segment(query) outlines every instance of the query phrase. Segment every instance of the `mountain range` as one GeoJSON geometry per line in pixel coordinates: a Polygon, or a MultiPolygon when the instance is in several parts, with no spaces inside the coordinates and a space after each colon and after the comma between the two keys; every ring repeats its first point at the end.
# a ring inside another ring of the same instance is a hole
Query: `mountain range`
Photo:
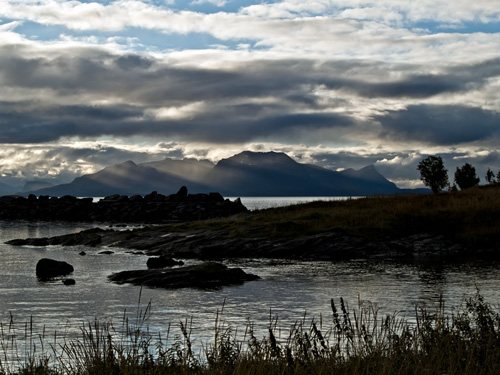
{"type": "Polygon", "coordinates": [[[207,160],[186,159],[182,160],[167,159],[160,161],[139,164],[129,161],[107,167],[95,173],[76,178],[70,183],[24,192],[23,194],[33,193],[39,195],[61,196],[65,195],[98,197],[114,194],[132,195],[136,194],[143,195],[155,191],[164,194],[174,193],[182,186],[187,186],[190,193],[207,192],[218,192],[225,196],[354,196],[387,195],[427,191],[427,189],[401,189],[381,175],[373,165],[357,170],[349,169],[338,172],[313,165],[298,163],[284,153],[245,151],[214,164],[207,160]]]}

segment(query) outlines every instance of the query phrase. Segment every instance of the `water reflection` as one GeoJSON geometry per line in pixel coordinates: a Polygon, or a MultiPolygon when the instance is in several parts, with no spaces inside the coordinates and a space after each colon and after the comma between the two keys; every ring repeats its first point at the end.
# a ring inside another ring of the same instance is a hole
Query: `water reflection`
{"type": "MultiPolygon", "coordinates": [[[[313,262],[295,262],[275,260],[226,260],[227,264],[261,276],[262,280],[212,291],[204,291],[191,289],[173,290],[146,288],[141,291],[139,287],[108,283],[107,276],[113,272],[131,269],[144,269],[147,257],[129,254],[126,250],[116,249],[113,255],[98,255],[96,249],[77,247],[63,248],[55,246],[43,248],[10,246],[2,243],[0,247],[0,300],[2,304],[0,322],[8,322],[11,314],[18,323],[32,320],[48,329],[78,335],[81,324],[96,319],[113,321],[119,327],[124,316],[134,320],[150,300],[152,305],[152,313],[147,323],[152,332],[165,332],[169,325],[178,326],[179,322],[192,318],[194,340],[212,339],[215,317],[223,309],[224,320],[242,331],[250,319],[255,325],[256,331],[264,334],[271,318],[278,318],[278,326],[286,329],[305,316],[329,322],[331,318],[330,300],[343,297],[352,308],[360,302],[371,303],[379,309],[381,314],[397,313],[412,317],[417,304],[437,304],[441,294],[450,310],[462,302],[464,295],[473,295],[478,287],[487,301],[494,303],[500,300],[498,285],[500,270],[497,263],[440,264],[434,263],[415,265],[379,261],[313,262]],[[35,276],[36,262],[43,257],[65,260],[74,266],[76,286],[66,287],[59,281],[51,283],[40,283],[35,276]],[[83,249],[88,255],[83,257],[78,254],[83,249]]],[[[3,241],[13,238],[22,238],[34,235],[40,237],[84,230],[88,225],[10,223],[0,223],[0,235],[3,241]]]]}
{"type": "MultiPolygon", "coordinates": [[[[302,197],[239,197],[243,205],[252,211],[255,210],[262,210],[271,208],[280,207],[304,203],[319,201],[341,201],[345,200],[362,198],[363,197],[335,196],[313,197],[307,196],[302,197]]],[[[233,201],[238,197],[225,197],[233,201]]]]}

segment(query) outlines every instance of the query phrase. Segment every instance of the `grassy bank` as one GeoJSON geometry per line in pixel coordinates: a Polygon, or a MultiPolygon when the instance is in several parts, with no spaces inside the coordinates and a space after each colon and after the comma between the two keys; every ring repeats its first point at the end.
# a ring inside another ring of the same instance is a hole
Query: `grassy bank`
{"type": "MultiPolygon", "coordinates": [[[[386,237],[397,237],[420,233],[443,234],[461,241],[474,242],[486,242],[497,241],[500,233],[500,186],[488,186],[456,192],[424,195],[405,195],[381,197],[372,197],[342,201],[315,202],[254,212],[235,218],[220,219],[182,225],[177,229],[206,229],[225,230],[230,236],[255,237],[261,236],[276,237],[291,237],[314,234],[334,230],[338,230],[350,235],[379,239],[386,237]]],[[[177,230],[174,226],[168,230],[177,230]]]]}
{"type": "MultiPolygon", "coordinates": [[[[144,321],[117,333],[111,324],[95,322],[82,327],[81,339],[69,340],[60,338],[58,344],[44,343],[44,335],[29,338],[29,350],[16,361],[20,369],[9,368],[5,355],[0,364],[0,373],[52,375],[61,374],[247,374],[473,374],[500,374],[500,313],[478,294],[465,300],[463,306],[453,315],[444,315],[444,303],[432,311],[418,308],[411,322],[397,316],[378,316],[374,307],[361,305],[351,310],[342,299],[332,303],[332,316],[320,321],[298,321],[285,336],[280,335],[275,320],[271,319],[267,336],[258,338],[251,323],[243,330],[224,324],[220,314],[215,321],[213,341],[196,350],[191,340],[192,328],[188,321],[181,322],[175,335],[168,329],[167,337],[163,341],[148,334],[143,324],[148,311],[143,315],[144,321]],[[241,337],[235,332],[244,332],[241,337]]],[[[5,352],[13,346],[11,326],[2,327],[2,348],[5,352]]]]}

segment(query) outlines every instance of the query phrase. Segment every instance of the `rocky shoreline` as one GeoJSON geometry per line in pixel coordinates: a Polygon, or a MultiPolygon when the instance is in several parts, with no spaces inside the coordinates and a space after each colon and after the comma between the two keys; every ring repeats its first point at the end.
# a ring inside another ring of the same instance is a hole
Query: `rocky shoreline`
{"type": "Polygon", "coordinates": [[[174,221],[189,221],[231,216],[248,210],[239,199],[231,201],[222,197],[219,193],[199,194],[188,194],[187,187],[182,187],[177,193],[166,196],[155,192],[142,196],[111,195],[102,199],[97,202],[93,202],[93,198],[79,198],[72,196],[55,197],[30,195],[26,198],[21,196],[6,196],[0,197],[0,220],[56,221],[83,222],[134,223],[162,223],[174,221]]]}
{"type": "Polygon", "coordinates": [[[441,235],[423,233],[399,238],[388,238],[381,240],[370,240],[345,234],[341,231],[334,230],[322,233],[291,238],[247,237],[235,237],[222,230],[210,230],[166,231],[164,227],[158,226],[131,230],[95,229],[86,230],[78,233],[47,238],[33,238],[10,240],[9,244],[19,246],[46,246],[50,245],[71,246],[81,245],[90,247],[111,249],[116,248],[128,249],[152,256],[158,256],[185,259],[195,259],[219,261],[232,258],[258,258],[321,261],[337,261],[355,259],[378,259],[414,262],[434,260],[450,261],[465,260],[469,257],[476,259],[487,259],[498,258],[498,249],[494,247],[476,248],[472,251],[468,245],[455,242],[441,235]]]}
{"type": "MultiPolygon", "coordinates": [[[[342,204],[319,203],[258,212],[248,212],[238,199],[232,203],[216,193],[189,195],[185,187],[176,194],[165,196],[154,193],[140,198],[117,196],[110,196],[96,203],[65,197],[57,199],[47,212],[42,211],[46,199],[29,197],[19,202],[18,198],[6,199],[0,198],[0,220],[10,215],[27,220],[31,219],[64,220],[65,215],[79,205],[93,204],[92,209],[71,217],[71,221],[100,218],[107,222],[152,223],[156,225],[129,229],[115,226],[107,229],[95,228],[76,233],[46,238],[15,239],[6,243],[17,246],[84,246],[86,251],[94,248],[98,254],[111,253],[117,248],[153,257],[145,269],[113,277],[115,282],[146,283],[152,286],[168,287],[167,278],[177,286],[177,270],[181,260],[194,259],[202,261],[223,263],[227,259],[259,258],[274,261],[285,260],[318,261],[373,260],[437,264],[483,260],[500,260],[500,248],[494,224],[498,214],[490,209],[497,196],[497,190],[483,189],[470,194],[451,194],[440,196],[373,199],[342,204]],[[221,219],[205,222],[198,219],[216,217],[221,219]],[[488,203],[478,208],[479,198],[488,203]],[[64,201],[74,202],[65,207],[64,201]],[[61,204],[60,213],[54,212],[61,204]],[[17,208],[4,209],[10,205],[17,208]],[[385,225],[378,225],[382,219],[385,225]],[[464,218],[464,212],[470,215],[464,218]]],[[[223,271],[221,266],[213,267],[213,275],[223,271]]]]}

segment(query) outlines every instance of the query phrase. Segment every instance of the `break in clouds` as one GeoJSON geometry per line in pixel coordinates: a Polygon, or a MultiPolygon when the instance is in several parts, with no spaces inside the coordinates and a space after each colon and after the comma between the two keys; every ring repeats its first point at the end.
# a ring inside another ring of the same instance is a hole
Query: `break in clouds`
{"type": "Polygon", "coordinates": [[[239,9],[225,1],[196,1],[182,8],[175,2],[136,1],[86,2],[55,0],[33,1],[9,1],[0,11],[0,140],[3,178],[66,180],[129,159],[139,162],[175,157],[207,158],[214,161],[244,150],[286,152],[298,161],[318,164],[332,169],[359,168],[373,163],[385,176],[404,187],[418,184],[417,163],[428,154],[442,154],[449,170],[470,161],[482,177],[487,168],[500,169],[497,151],[500,122],[500,31],[500,12],[489,1],[476,3],[439,1],[404,4],[393,1],[319,1],[311,2],[283,1],[265,5],[244,1],[239,9]]]}

